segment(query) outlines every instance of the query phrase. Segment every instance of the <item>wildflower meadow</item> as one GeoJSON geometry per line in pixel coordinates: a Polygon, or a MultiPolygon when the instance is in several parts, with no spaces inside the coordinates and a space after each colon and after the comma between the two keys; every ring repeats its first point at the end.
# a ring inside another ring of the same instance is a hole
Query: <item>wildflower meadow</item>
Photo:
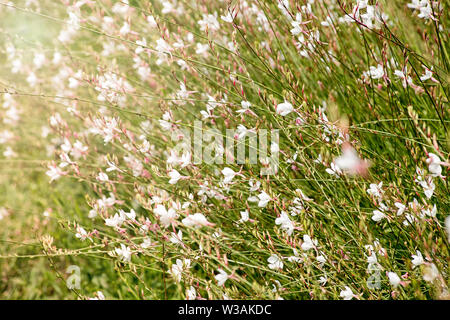
{"type": "Polygon", "coordinates": [[[449,300],[450,175],[450,89],[449,0],[407,0],[0,0],[0,299],[291,300],[449,300]]]}

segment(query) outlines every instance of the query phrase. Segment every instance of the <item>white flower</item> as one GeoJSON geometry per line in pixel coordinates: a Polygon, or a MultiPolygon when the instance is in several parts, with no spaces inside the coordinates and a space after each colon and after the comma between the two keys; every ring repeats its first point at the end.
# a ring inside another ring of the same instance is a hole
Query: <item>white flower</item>
{"type": "Polygon", "coordinates": [[[249,196],[248,201],[253,202],[258,202],[258,206],[261,207],[266,207],[268,203],[271,199],[269,195],[265,192],[263,191],[256,197],[250,197],[249,196]]]}
{"type": "Polygon", "coordinates": [[[227,273],[223,270],[222,269],[218,269],[219,274],[215,275],[215,278],[217,282],[218,286],[222,286],[227,281],[229,277],[227,273]]]}
{"type": "Polygon", "coordinates": [[[298,263],[303,261],[302,260],[298,253],[298,251],[294,248],[293,247],[293,251],[294,255],[292,256],[290,256],[286,259],[290,262],[294,262],[298,263]]]}
{"type": "Polygon", "coordinates": [[[319,278],[319,283],[322,287],[323,286],[327,283],[328,279],[326,275],[322,276],[319,278]]]}
{"type": "Polygon", "coordinates": [[[171,11],[175,11],[174,8],[174,3],[173,3],[170,1],[164,1],[166,0],[162,1],[161,2],[163,6],[163,7],[161,11],[163,14],[167,14],[173,12],[171,11]]]}
{"type": "Polygon", "coordinates": [[[435,188],[435,185],[432,179],[432,177],[428,177],[428,179],[426,180],[419,181],[419,183],[422,187],[424,191],[425,196],[429,199],[433,196],[435,188]]]}
{"type": "Polygon", "coordinates": [[[30,84],[30,86],[34,87],[38,83],[38,79],[35,74],[35,73],[31,72],[27,78],[26,77],[26,81],[30,84]]]}
{"type": "Polygon", "coordinates": [[[266,207],[268,203],[271,199],[269,195],[266,192],[262,191],[258,196],[259,200],[258,205],[258,207],[266,207]]]}
{"type": "Polygon", "coordinates": [[[235,111],[238,113],[244,113],[250,110],[251,104],[250,102],[246,101],[241,101],[241,105],[242,109],[235,111]]]}
{"type": "Polygon", "coordinates": [[[169,184],[176,184],[182,177],[180,173],[177,170],[173,169],[169,172],[170,181],[169,179],[169,184]]]}
{"type": "Polygon", "coordinates": [[[34,57],[33,62],[35,65],[37,69],[41,68],[44,64],[46,60],[45,54],[43,53],[35,53],[34,57]]]}
{"type": "Polygon", "coordinates": [[[279,146],[276,142],[272,142],[270,148],[270,152],[271,150],[272,155],[279,152],[279,146]]]}
{"type": "Polygon", "coordinates": [[[101,291],[97,291],[95,294],[96,297],[90,298],[88,299],[91,300],[104,300],[106,299],[104,295],[101,291]]]}
{"type": "Polygon", "coordinates": [[[281,225],[281,229],[285,230],[289,236],[291,236],[294,230],[294,225],[292,221],[290,220],[289,216],[286,212],[282,211],[280,217],[276,218],[275,220],[275,224],[277,225],[281,225]]]}
{"type": "Polygon", "coordinates": [[[65,174],[60,167],[59,167],[54,164],[52,164],[48,166],[48,171],[46,171],[46,176],[47,174],[50,178],[50,182],[51,182],[58,179],[63,175],[65,174]]]}
{"type": "Polygon", "coordinates": [[[420,77],[421,82],[422,81],[426,81],[432,78],[433,74],[433,72],[429,69],[424,67],[425,73],[425,74],[420,77]]]}
{"type": "Polygon", "coordinates": [[[414,216],[408,213],[406,213],[405,216],[405,220],[403,222],[404,225],[407,226],[411,224],[415,221],[417,220],[414,216]]]}
{"type": "Polygon", "coordinates": [[[395,206],[398,208],[397,215],[398,216],[402,215],[406,209],[406,206],[401,203],[397,202],[395,202],[394,205],[395,206]]]}
{"type": "Polygon", "coordinates": [[[430,210],[431,209],[422,210],[422,214],[423,213],[428,216],[432,217],[436,217],[437,212],[437,208],[435,204],[434,204],[432,209],[430,210]]]}
{"type": "Polygon", "coordinates": [[[191,154],[190,152],[187,152],[183,153],[180,159],[180,164],[181,168],[183,168],[187,166],[191,163],[191,154]]]}
{"type": "Polygon", "coordinates": [[[422,255],[420,251],[418,250],[416,250],[416,255],[412,255],[411,257],[413,258],[411,262],[412,262],[414,268],[423,264],[424,264],[424,260],[422,255]]]}
{"type": "Polygon", "coordinates": [[[158,52],[163,53],[170,53],[171,49],[172,50],[171,46],[163,39],[161,38],[156,41],[157,44],[155,48],[158,52]]]}
{"type": "Polygon", "coordinates": [[[140,248],[146,249],[150,247],[152,245],[151,240],[149,237],[147,237],[143,239],[143,241],[140,246],[142,247],[140,248]]]}
{"type": "Polygon", "coordinates": [[[130,248],[126,246],[123,244],[122,243],[120,248],[115,248],[115,252],[116,252],[120,259],[126,262],[129,262],[131,259],[131,252],[130,248]]]}
{"type": "MultiPolygon", "coordinates": [[[[4,144],[10,141],[14,138],[14,135],[11,131],[7,130],[2,130],[4,131],[0,132],[0,144],[4,144]]],[[[42,127],[42,136],[45,138],[50,133],[50,129],[47,127],[42,127]]]]}
{"type": "Polygon", "coordinates": [[[340,297],[341,297],[345,300],[351,300],[354,296],[354,295],[351,289],[347,286],[345,286],[345,290],[342,290],[340,293],[340,297]]]}
{"type": "Polygon", "coordinates": [[[316,247],[318,245],[318,241],[316,240],[311,239],[309,235],[304,235],[303,238],[303,242],[301,246],[302,250],[306,251],[316,247]]]}
{"type": "Polygon", "coordinates": [[[378,184],[370,184],[370,188],[368,190],[367,188],[367,193],[376,197],[381,198],[383,193],[382,186],[383,182],[381,182],[377,185],[378,184]]]}
{"type": "Polygon", "coordinates": [[[407,7],[413,9],[419,9],[423,6],[426,6],[428,4],[428,0],[412,0],[412,2],[407,4],[407,7]]]}
{"type": "Polygon", "coordinates": [[[169,208],[169,210],[166,209],[164,205],[159,204],[154,210],[153,210],[156,215],[159,216],[160,220],[164,227],[168,227],[178,216],[176,212],[173,208],[169,208]]]}
{"type": "Polygon", "coordinates": [[[276,112],[282,116],[285,116],[292,112],[294,109],[291,103],[285,101],[285,102],[278,105],[276,109],[276,112]]]}
{"type": "Polygon", "coordinates": [[[6,150],[3,153],[3,154],[6,158],[10,158],[17,157],[17,153],[13,151],[13,150],[9,145],[7,148],[6,146],[6,150]]]}
{"type": "Polygon", "coordinates": [[[255,132],[251,129],[247,129],[244,125],[240,124],[239,124],[237,128],[235,138],[237,137],[237,139],[241,139],[246,136],[249,132],[255,132]]]}
{"type": "Polygon", "coordinates": [[[386,216],[382,211],[378,210],[374,210],[373,213],[372,220],[376,222],[378,222],[385,218],[386,218],[386,216]]]}
{"type": "Polygon", "coordinates": [[[132,209],[131,208],[130,212],[126,212],[122,210],[118,211],[121,213],[122,216],[122,214],[126,216],[127,218],[131,220],[135,220],[136,216],[136,212],[132,209]]]}
{"type": "Polygon", "coordinates": [[[105,219],[105,223],[108,227],[109,226],[116,228],[120,227],[126,219],[124,215],[121,213],[117,213],[111,218],[107,218],[105,219]]]}
{"type": "Polygon", "coordinates": [[[387,275],[389,279],[390,284],[395,288],[400,284],[401,280],[399,276],[396,273],[392,272],[388,272],[387,275]]]}
{"type": "Polygon", "coordinates": [[[404,71],[399,70],[395,70],[394,73],[395,76],[399,77],[402,81],[402,86],[406,88],[408,84],[411,85],[413,84],[412,78],[411,77],[407,75],[407,69],[406,66],[404,71]]]}
{"type": "Polygon", "coordinates": [[[226,16],[222,15],[221,14],[221,19],[226,22],[231,23],[232,23],[234,18],[233,17],[231,13],[229,12],[228,11],[226,16]]]}
{"type": "Polygon", "coordinates": [[[430,4],[428,2],[426,6],[422,6],[419,10],[420,10],[420,13],[418,15],[419,18],[428,19],[433,19],[433,9],[432,9],[430,4]]]}
{"type": "Polygon", "coordinates": [[[209,49],[209,45],[208,44],[204,44],[198,43],[196,45],[196,51],[195,51],[197,55],[203,55],[207,54],[207,53],[209,49]]]}
{"type": "Polygon", "coordinates": [[[172,264],[171,269],[170,268],[168,272],[172,275],[176,282],[180,282],[182,278],[182,273],[185,267],[187,270],[190,266],[190,260],[188,259],[184,259],[184,261],[180,260],[181,259],[176,259],[176,263],[172,264]]]}
{"type": "Polygon", "coordinates": [[[71,155],[76,159],[78,159],[83,155],[87,153],[88,147],[83,145],[79,140],[76,140],[71,151],[71,155]]]}
{"type": "Polygon", "coordinates": [[[282,261],[277,255],[273,254],[267,260],[269,264],[268,266],[270,269],[277,270],[282,270],[283,268],[283,263],[282,261]]]}
{"type": "Polygon", "coordinates": [[[302,31],[301,26],[302,22],[302,18],[301,13],[297,13],[296,16],[296,20],[291,22],[291,24],[293,28],[291,29],[291,33],[295,36],[299,35],[302,31]]]}
{"type": "Polygon", "coordinates": [[[261,182],[260,181],[256,181],[252,179],[250,179],[249,184],[250,187],[249,190],[251,192],[257,191],[260,187],[261,186],[261,182]]]}
{"type": "Polygon", "coordinates": [[[323,254],[321,254],[317,256],[316,259],[320,264],[321,265],[323,266],[326,262],[326,256],[323,254]]]}
{"type": "Polygon", "coordinates": [[[202,31],[206,31],[206,29],[207,29],[211,31],[215,31],[219,29],[220,27],[220,25],[217,19],[217,14],[215,13],[214,15],[210,14],[207,15],[203,14],[203,19],[198,21],[199,26],[200,24],[200,28],[202,31]]]}
{"type": "Polygon", "coordinates": [[[124,23],[119,32],[121,36],[122,35],[123,36],[127,34],[131,31],[130,26],[127,22],[124,22],[124,23]]]}
{"type": "Polygon", "coordinates": [[[189,289],[186,289],[186,299],[189,300],[195,300],[196,298],[196,291],[194,287],[192,286],[190,286],[189,289]]]}
{"type": "Polygon", "coordinates": [[[181,100],[176,102],[179,104],[184,104],[187,99],[189,98],[190,94],[194,93],[194,91],[187,91],[185,83],[181,82],[180,85],[180,90],[177,91],[176,94],[177,99],[181,100]]]}
{"type": "Polygon", "coordinates": [[[249,214],[248,210],[244,210],[246,211],[242,211],[240,212],[241,218],[238,222],[240,223],[247,222],[249,219],[249,214]]]}
{"type": "Polygon", "coordinates": [[[330,164],[330,168],[326,168],[325,172],[326,171],[329,174],[336,176],[338,176],[343,173],[342,172],[338,166],[333,162],[330,164]]]}
{"type": "Polygon", "coordinates": [[[185,226],[198,228],[204,226],[210,226],[213,224],[209,222],[203,214],[199,213],[195,213],[195,214],[190,215],[183,219],[182,222],[185,226]]]}
{"type": "Polygon", "coordinates": [[[162,117],[163,118],[159,120],[159,123],[163,130],[167,131],[168,130],[172,127],[172,123],[169,121],[172,121],[172,118],[169,112],[165,112],[162,117]]]}
{"type": "Polygon", "coordinates": [[[180,229],[176,235],[173,231],[171,234],[171,236],[169,240],[171,243],[178,244],[182,244],[182,232],[180,229]]]}
{"type": "Polygon", "coordinates": [[[432,176],[437,177],[441,176],[442,172],[441,161],[439,157],[433,153],[429,153],[426,162],[428,165],[428,169],[432,176]]]}
{"type": "Polygon", "coordinates": [[[157,27],[157,24],[155,19],[152,15],[148,15],[150,16],[147,16],[147,22],[149,23],[150,27],[155,28],[157,27]]]}
{"type": "Polygon", "coordinates": [[[76,238],[81,239],[79,240],[84,240],[89,237],[89,235],[84,228],[83,228],[79,226],[77,228],[76,238]]]}
{"type": "Polygon", "coordinates": [[[221,171],[224,176],[224,181],[222,181],[226,184],[230,183],[233,179],[237,173],[232,170],[231,168],[227,167],[221,171]]]}
{"type": "Polygon", "coordinates": [[[372,66],[370,67],[368,72],[364,72],[362,76],[366,78],[369,77],[373,79],[379,79],[383,77],[384,73],[383,65],[382,64],[378,64],[377,67],[372,66]]]}

